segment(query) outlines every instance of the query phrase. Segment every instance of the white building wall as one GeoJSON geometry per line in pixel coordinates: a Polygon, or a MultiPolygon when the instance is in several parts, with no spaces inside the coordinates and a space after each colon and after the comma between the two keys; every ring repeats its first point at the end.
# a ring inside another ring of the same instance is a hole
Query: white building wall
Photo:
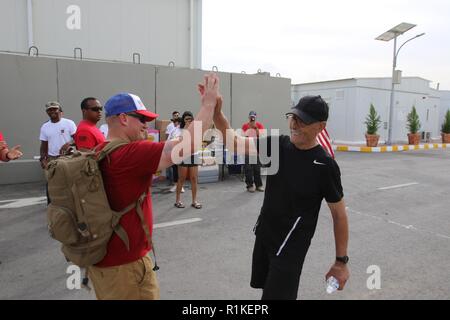
{"type": "MultiPolygon", "coordinates": [[[[133,62],[133,53],[139,53],[141,63],[167,65],[171,60],[179,67],[201,68],[201,0],[31,0],[32,8],[32,31],[33,44],[37,46],[41,55],[74,56],[74,48],[80,47],[84,58],[126,61],[133,62]],[[74,5],[79,8],[80,25],[73,24],[79,14],[69,10],[74,5]]],[[[28,52],[27,9],[27,0],[0,0],[0,50],[7,51],[28,52]]]]}
{"type": "Polygon", "coordinates": [[[386,141],[388,133],[387,126],[388,125],[387,121],[389,114],[389,95],[383,90],[367,87],[358,87],[358,97],[355,108],[355,115],[356,128],[354,136],[357,143],[365,143],[365,139],[366,127],[365,123],[371,104],[373,104],[380,118],[381,122],[378,132],[380,136],[380,142],[386,141]]]}
{"type": "Polygon", "coordinates": [[[321,83],[316,83],[296,85],[292,85],[292,90],[291,97],[293,105],[297,104],[300,98],[307,95],[321,95],[324,100],[328,103],[330,108],[329,115],[329,119],[327,125],[327,129],[331,137],[335,141],[353,141],[354,132],[355,128],[353,111],[354,107],[354,101],[356,94],[355,86],[356,82],[355,79],[347,79],[349,80],[335,81],[329,81],[321,83]]]}
{"type": "Polygon", "coordinates": [[[27,5],[26,0],[0,0],[0,50],[18,51],[23,52],[28,51],[27,42],[27,5]]]}
{"type": "MultiPolygon", "coordinates": [[[[372,102],[382,121],[378,132],[381,143],[387,139],[391,84],[391,78],[357,78],[306,84],[292,85],[292,100],[296,103],[300,97],[310,94],[320,95],[326,99],[330,106],[330,116],[327,127],[335,143],[347,143],[360,144],[365,143],[365,136],[366,128],[364,123],[372,102]]],[[[407,114],[411,111],[413,104],[416,108],[422,125],[421,131],[430,132],[432,138],[439,138],[442,113],[440,93],[429,87],[430,81],[418,77],[402,78],[402,83],[395,86],[394,105],[393,134],[393,141],[402,143],[407,141],[407,133],[406,122],[407,114]]]]}

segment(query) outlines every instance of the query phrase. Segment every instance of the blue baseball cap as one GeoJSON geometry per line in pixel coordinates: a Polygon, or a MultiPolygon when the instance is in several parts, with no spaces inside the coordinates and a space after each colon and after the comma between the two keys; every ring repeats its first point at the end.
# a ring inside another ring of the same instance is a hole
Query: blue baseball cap
{"type": "Polygon", "coordinates": [[[113,96],[106,102],[104,106],[105,110],[105,116],[107,117],[117,115],[123,113],[127,113],[134,112],[141,115],[145,116],[148,122],[149,122],[157,118],[159,115],[155,113],[148,111],[143,103],[140,98],[136,95],[129,93],[120,93],[113,96]]]}
{"type": "Polygon", "coordinates": [[[249,113],[249,117],[253,116],[254,117],[258,116],[256,115],[258,114],[254,111],[250,111],[249,113]]]}

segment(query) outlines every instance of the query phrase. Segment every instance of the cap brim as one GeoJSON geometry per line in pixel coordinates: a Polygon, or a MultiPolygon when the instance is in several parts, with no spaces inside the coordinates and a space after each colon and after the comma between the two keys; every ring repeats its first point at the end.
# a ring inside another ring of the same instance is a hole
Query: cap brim
{"type": "Polygon", "coordinates": [[[145,110],[136,110],[135,113],[145,116],[148,122],[155,120],[159,115],[155,113],[145,110]]]}
{"type": "Polygon", "coordinates": [[[291,111],[286,114],[286,115],[291,114],[293,114],[300,118],[302,121],[303,122],[308,125],[319,121],[305,113],[300,110],[296,109],[297,108],[292,108],[291,111]]]}

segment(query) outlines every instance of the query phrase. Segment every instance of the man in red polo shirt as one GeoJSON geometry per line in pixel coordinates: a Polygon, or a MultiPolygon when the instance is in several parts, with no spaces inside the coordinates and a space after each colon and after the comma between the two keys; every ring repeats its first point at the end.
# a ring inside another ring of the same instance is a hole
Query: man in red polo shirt
{"type": "MultiPolygon", "coordinates": [[[[261,177],[261,164],[259,163],[259,159],[246,156],[244,168],[246,179],[245,179],[247,191],[252,193],[256,190],[262,192],[264,191],[263,185],[261,177]]],[[[250,111],[249,116],[249,121],[243,124],[242,129],[243,133],[246,137],[259,138],[260,136],[260,130],[264,130],[264,126],[259,122],[255,120],[257,115],[255,111],[250,111]]]]}
{"type": "MultiPolygon", "coordinates": [[[[120,147],[109,154],[108,160],[100,163],[106,193],[112,210],[120,211],[134,202],[146,191],[145,199],[141,202],[146,231],[143,226],[135,207],[122,216],[120,224],[127,233],[129,244],[128,248],[118,235],[113,234],[108,245],[106,256],[97,264],[88,268],[89,277],[93,284],[98,299],[160,299],[159,286],[157,281],[152,262],[148,254],[152,248],[152,244],[146,236],[147,230],[152,236],[153,226],[151,189],[152,175],[158,171],[172,166],[179,147],[188,144],[192,150],[196,150],[196,140],[201,145],[202,138],[194,135],[194,128],[200,124],[202,135],[211,126],[214,109],[217,103],[219,79],[216,74],[207,74],[204,79],[200,110],[194,120],[194,124],[188,127],[182,139],[167,141],[163,143],[152,142],[145,139],[147,130],[147,122],[154,120],[158,115],[148,111],[138,96],[128,93],[117,94],[109,99],[105,104],[106,120],[109,128],[108,137],[110,141],[119,140],[129,143],[120,147]],[[189,134],[194,139],[187,143],[189,134]]],[[[102,149],[107,143],[103,143],[98,148],[102,149]]]]}
{"type": "Polygon", "coordinates": [[[77,127],[77,130],[74,138],[75,144],[78,150],[91,150],[96,146],[104,142],[105,140],[104,136],[101,132],[96,126],[97,122],[101,120],[103,107],[101,105],[98,99],[93,97],[89,97],[84,99],[81,103],[81,108],[83,116],[83,120],[81,120],[77,127]]]}

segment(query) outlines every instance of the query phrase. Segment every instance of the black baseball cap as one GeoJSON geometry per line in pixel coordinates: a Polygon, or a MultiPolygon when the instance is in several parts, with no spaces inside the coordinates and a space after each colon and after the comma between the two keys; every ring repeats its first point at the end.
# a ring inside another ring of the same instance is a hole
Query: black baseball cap
{"type": "Polygon", "coordinates": [[[320,95],[317,96],[305,96],[301,98],[296,106],[291,109],[292,110],[285,115],[293,114],[300,118],[303,122],[307,124],[311,124],[315,122],[327,121],[329,112],[328,104],[324,101],[320,95]]]}

